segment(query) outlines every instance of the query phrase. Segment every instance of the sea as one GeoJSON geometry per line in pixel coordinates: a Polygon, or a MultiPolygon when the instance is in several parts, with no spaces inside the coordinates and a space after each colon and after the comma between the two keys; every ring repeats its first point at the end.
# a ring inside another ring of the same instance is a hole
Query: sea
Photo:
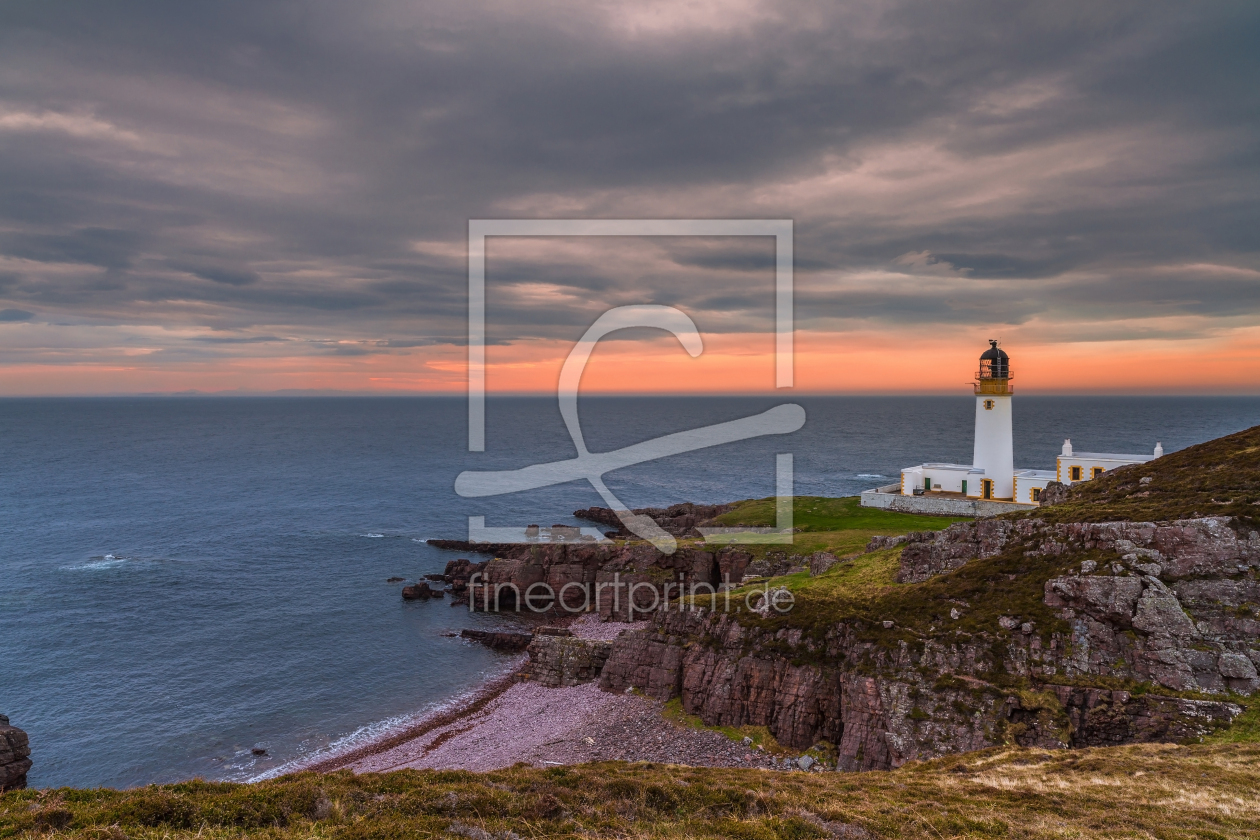
{"type": "MultiPolygon", "coordinates": [[[[462,399],[431,397],[0,398],[0,711],[29,734],[33,751],[32,787],[127,787],[192,778],[247,780],[273,775],[388,733],[463,697],[520,660],[452,637],[461,629],[523,625],[517,616],[474,614],[443,601],[403,602],[396,576],[411,582],[461,555],[425,544],[428,538],[463,538],[471,516],[483,516],[487,526],[574,524],[573,510],[604,503],[584,481],[497,497],[464,499],[452,490],[461,470],[507,469],[575,456],[554,398],[490,398],[487,408],[485,453],[467,452],[467,405],[462,399]]],[[[734,443],[625,468],[605,476],[611,490],[630,507],[724,501],[773,495],[775,455],[793,453],[796,494],[844,496],[896,480],[901,467],[928,461],[971,461],[973,397],[806,397],[584,398],[579,411],[586,442],[594,453],[756,413],[790,400],[804,406],[808,420],[798,433],[734,443]]],[[[1080,451],[1149,453],[1159,440],[1168,452],[1260,423],[1260,397],[1015,397],[1016,467],[1051,468],[1065,437],[1080,451]]]]}

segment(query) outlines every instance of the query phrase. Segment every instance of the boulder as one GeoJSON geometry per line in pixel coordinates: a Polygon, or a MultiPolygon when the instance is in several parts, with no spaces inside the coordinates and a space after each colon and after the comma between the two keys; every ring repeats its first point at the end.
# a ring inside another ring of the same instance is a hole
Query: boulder
{"type": "Polygon", "coordinates": [[[7,717],[0,714],[0,792],[25,788],[28,771],[31,767],[29,740],[26,732],[10,725],[7,717]]]}
{"type": "Polygon", "coordinates": [[[1048,484],[1042,491],[1039,498],[1041,507],[1046,507],[1061,503],[1067,500],[1069,493],[1069,486],[1056,481],[1048,484]]]}
{"type": "Polygon", "coordinates": [[[407,586],[402,589],[402,596],[404,600],[426,600],[434,596],[434,592],[429,586],[427,582],[421,582],[414,585],[407,586]]]}
{"type": "Polygon", "coordinates": [[[808,555],[807,559],[809,571],[811,576],[819,576],[841,561],[834,554],[827,552],[818,552],[808,555]]]}
{"type": "Polygon", "coordinates": [[[873,536],[869,541],[866,547],[867,553],[897,546],[906,542],[909,536],[906,533],[901,535],[888,535],[890,536],[879,535],[873,536]]]}
{"type": "Polygon", "coordinates": [[[919,532],[906,535],[905,545],[901,555],[897,581],[901,583],[917,583],[958,568],[973,559],[993,557],[1001,552],[1016,524],[1008,520],[983,519],[974,522],[958,523],[938,532],[919,532]]]}
{"type": "Polygon", "coordinates": [[[526,649],[534,638],[532,634],[525,633],[484,631],[465,629],[460,632],[461,637],[480,643],[495,650],[513,652],[522,651],[526,649]]]}

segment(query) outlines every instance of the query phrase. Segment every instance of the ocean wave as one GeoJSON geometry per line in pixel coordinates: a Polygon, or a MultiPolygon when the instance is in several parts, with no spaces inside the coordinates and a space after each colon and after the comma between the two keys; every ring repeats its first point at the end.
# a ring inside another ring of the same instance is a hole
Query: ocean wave
{"type": "Polygon", "coordinates": [[[379,533],[368,532],[370,533],[359,534],[360,537],[373,538],[382,538],[386,535],[379,533]]]}
{"type": "Polygon", "coordinates": [[[858,475],[855,477],[862,478],[885,478],[886,476],[879,474],[875,474],[863,473],[858,475]]]}
{"type": "Polygon", "coordinates": [[[63,571],[97,571],[117,568],[128,562],[131,558],[109,554],[91,557],[86,563],[62,567],[63,571]]]}
{"type": "Polygon", "coordinates": [[[63,571],[100,571],[119,568],[138,568],[155,567],[168,563],[181,562],[172,558],[158,557],[144,557],[121,555],[115,555],[110,553],[90,557],[83,563],[59,567],[63,571]]]}

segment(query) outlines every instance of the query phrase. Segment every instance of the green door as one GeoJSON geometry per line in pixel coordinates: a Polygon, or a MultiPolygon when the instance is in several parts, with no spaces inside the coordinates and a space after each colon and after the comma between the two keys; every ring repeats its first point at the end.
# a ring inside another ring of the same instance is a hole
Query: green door
{"type": "Polygon", "coordinates": [[[961,485],[961,493],[966,496],[968,487],[967,484],[967,480],[962,480],[961,485]]]}

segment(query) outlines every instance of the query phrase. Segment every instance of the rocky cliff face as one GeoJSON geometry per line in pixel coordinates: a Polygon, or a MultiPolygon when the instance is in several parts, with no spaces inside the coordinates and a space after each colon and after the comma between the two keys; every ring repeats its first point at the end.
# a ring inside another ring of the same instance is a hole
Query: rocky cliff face
{"type": "MultiPolygon", "coordinates": [[[[655,606],[697,586],[702,595],[728,584],[738,585],[746,573],[768,575],[811,562],[807,557],[782,555],[760,560],[751,570],[752,554],[730,546],[713,550],[685,545],[669,556],[644,543],[596,543],[574,539],[556,542],[494,544],[444,540],[429,540],[436,547],[493,555],[493,559],[474,565],[463,559],[449,564],[444,578],[451,583],[454,603],[467,604],[480,611],[528,611],[548,615],[571,615],[596,609],[605,620],[631,621],[633,609],[640,618],[655,606]]],[[[699,537],[696,527],[734,506],[681,504],[666,508],[636,509],[635,514],[651,516],[663,529],[677,537],[699,537]]],[[[576,516],[620,529],[615,512],[600,507],[575,512],[576,516]]],[[[625,536],[624,531],[609,532],[625,536]]]]}
{"type": "Polygon", "coordinates": [[[684,586],[689,593],[694,584],[703,594],[728,582],[739,583],[752,558],[747,552],[728,547],[713,551],[684,546],[671,555],[662,554],[649,544],[558,544],[497,546],[496,556],[485,565],[480,578],[467,587],[474,609],[506,611],[526,610],[525,596],[530,596],[529,606],[541,614],[575,614],[596,609],[604,619],[630,621],[632,604],[641,617],[665,599],[677,597],[684,586]],[[557,601],[550,601],[547,592],[555,593],[557,601]],[[546,584],[546,588],[529,589],[536,584],[546,584]]]}
{"type": "MultiPolygon", "coordinates": [[[[718,505],[699,505],[691,503],[684,503],[665,508],[651,508],[635,509],[632,513],[650,517],[666,532],[676,537],[700,537],[697,527],[735,508],[735,503],[718,505]]],[[[575,517],[598,523],[607,526],[611,529],[608,533],[621,538],[630,537],[629,532],[625,529],[615,511],[603,508],[596,507],[573,512],[575,517]]]]}
{"type": "Polygon", "coordinates": [[[528,649],[530,661],[525,673],[525,678],[549,687],[570,686],[592,682],[599,678],[612,649],[612,642],[577,638],[572,636],[539,634],[532,639],[528,649]]]}
{"type": "MultiPolygon", "coordinates": [[[[650,628],[618,638],[601,674],[601,686],[614,692],[633,686],[663,700],[680,695],[684,708],[711,725],[765,725],[785,745],[804,749],[823,739],[837,745],[840,769],[874,769],[1003,743],[1063,747],[1194,739],[1232,721],[1243,710],[1224,693],[1250,694],[1260,688],[1260,534],[1231,519],[1209,517],[1161,523],[1122,522],[1049,524],[1036,518],[991,520],[955,525],[943,532],[907,535],[896,579],[911,593],[916,585],[932,587],[944,625],[907,630],[854,618],[806,627],[767,624],[754,616],[704,612],[658,614],[650,628]],[[1034,615],[1021,615],[1017,601],[1007,615],[995,604],[992,624],[978,624],[976,604],[948,597],[950,581],[970,564],[997,557],[1034,569],[1055,569],[1053,576],[1027,581],[1041,598],[1034,615]]],[[[883,549],[896,541],[882,540],[872,549],[883,549]]]]}
{"type": "MultiPolygon", "coordinates": [[[[907,534],[901,541],[904,545],[897,581],[901,583],[916,583],[960,567],[970,560],[997,556],[1005,546],[1014,524],[1008,520],[988,519],[970,523],[958,523],[940,532],[923,532],[907,534]]],[[[891,544],[891,540],[884,540],[875,544],[875,548],[891,544]]]]}
{"type": "Polygon", "coordinates": [[[10,725],[8,717],[0,714],[0,792],[25,788],[27,774],[32,765],[27,734],[22,730],[10,725]]]}
{"type": "Polygon", "coordinates": [[[523,545],[472,546],[460,542],[458,550],[491,549],[496,556],[473,570],[481,573],[475,582],[465,578],[452,585],[455,603],[470,604],[475,610],[509,612],[527,611],[545,615],[572,615],[595,610],[604,620],[625,621],[642,618],[667,601],[695,592],[703,598],[728,586],[738,586],[746,576],[769,577],[803,569],[817,575],[841,561],[831,553],[819,552],[807,555],[771,551],[758,560],[742,548],[722,547],[711,551],[703,547],[682,546],[672,555],[663,554],[647,543],[612,544],[554,543],[523,545]]]}

